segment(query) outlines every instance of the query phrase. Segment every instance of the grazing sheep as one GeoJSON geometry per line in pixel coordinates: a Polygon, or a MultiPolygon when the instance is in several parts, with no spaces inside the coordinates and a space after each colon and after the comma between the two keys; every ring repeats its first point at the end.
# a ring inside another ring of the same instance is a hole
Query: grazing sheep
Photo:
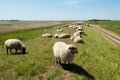
{"type": "Polygon", "coordinates": [[[72,62],[75,56],[75,52],[76,54],[78,52],[76,47],[74,45],[70,44],[69,45],[63,42],[56,42],[53,47],[53,50],[55,58],[56,58],[56,62],[62,64],[60,63],[67,64],[68,64],[72,62]]]}
{"type": "Polygon", "coordinates": [[[52,34],[46,33],[47,34],[43,34],[42,37],[44,38],[48,38],[52,37],[52,34]]]}
{"type": "Polygon", "coordinates": [[[63,34],[59,34],[58,38],[70,38],[71,35],[67,33],[61,33],[63,34]]]}
{"type": "Polygon", "coordinates": [[[5,41],[4,46],[5,44],[7,55],[8,53],[9,48],[11,53],[12,53],[12,49],[15,49],[16,52],[14,53],[17,53],[17,50],[21,50],[24,54],[26,50],[25,46],[20,40],[16,39],[9,39],[5,41]]]}

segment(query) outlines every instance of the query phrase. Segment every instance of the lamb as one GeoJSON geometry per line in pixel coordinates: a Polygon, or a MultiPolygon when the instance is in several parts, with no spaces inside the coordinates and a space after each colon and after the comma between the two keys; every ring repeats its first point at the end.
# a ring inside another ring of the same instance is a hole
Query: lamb
{"type": "Polygon", "coordinates": [[[4,46],[5,44],[7,55],[8,53],[8,51],[9,49],[12,55],[12,49],[15,49],[16,52],[15,52],[17,55],[17,50],[21,50],[24,54],[26,50],[25,46],[20,40],[16,39],[9,39],[5,41],[4,46]]]}
{"type": "Polygon", "coordinates": [[[44,38],[48,38],[52,37],[52,34],[48,33],[44,34],[41,36],[44,38]]]}
{"type": "Polygon", "coordinates": [[[57,63],[64,64],[70,64],[74,59],[76,53],[78,52],[76,47],[72,44],[67,44],[64,42],[56,42],[53,47],[54,57],[55,55],[56,61],[57,63]]]}

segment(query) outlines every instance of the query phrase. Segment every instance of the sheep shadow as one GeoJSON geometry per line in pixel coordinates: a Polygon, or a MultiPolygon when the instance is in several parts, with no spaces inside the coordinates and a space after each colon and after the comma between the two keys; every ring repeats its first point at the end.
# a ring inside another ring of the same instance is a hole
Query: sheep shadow
{"type": "Polygon", "coordinates": [[[81,42],[79,43],[81,44],[85,44],[85,42],[83,41],[81,42]]]}
{"type": "Polygon", "coordinates": [[[15,53],[12,53],[12,55],[24,55],[28,54],[28,52],[22,53],[24,52],[19,52],[15,53]]]}
{"type": "Polygon", "coordinates": [[[95,80],[94,76],[90,74],[84,69],[80,66],[77,65],[73,63],[71,64],[60,64],[64,70],[67,70],[74,73],[85,76],[86,77],[90,80],[95,80]]]}

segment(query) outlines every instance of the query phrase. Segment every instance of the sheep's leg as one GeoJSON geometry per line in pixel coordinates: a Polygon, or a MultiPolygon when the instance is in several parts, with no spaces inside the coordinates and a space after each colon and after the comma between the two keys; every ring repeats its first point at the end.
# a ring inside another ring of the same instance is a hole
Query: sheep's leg
{"type": "Polygon", "coordinates": [[[65,64],[65,61],[61,60],[61,64],[65,64]]]}
{"type": "Polygon", "coordinates": [[[65,64],[69,64],[69,62],[65,62],[65,64]]]}
{"type": "Polygon", "coordinates": [[[17,54],[17,49],[15,49],[15,54],[17,54]]]}
{"type": "Polygon", "coordinates": [[[59,63],[58,58],[56,58],[56,63],[59,63]]]}
{"type": "Polygon", "coordinates": [[[6,48],[6,52],[8,56],[8,48],[6,48]]]}
{"type": "Polygon", "coordinates": [[[12,49],[10,47],[10,52],[12,55],[12,49]]]}
{"type": "Polygon", "coordinates": [[[59,57],[58,62],[60,65],[61,63],[61,59],[59,57]]]}
{"type": "Polygon", "coordinates": [[[56,63],[60,63],[59,64],[61,63],[60,58],[56,58],[56,63]]]}

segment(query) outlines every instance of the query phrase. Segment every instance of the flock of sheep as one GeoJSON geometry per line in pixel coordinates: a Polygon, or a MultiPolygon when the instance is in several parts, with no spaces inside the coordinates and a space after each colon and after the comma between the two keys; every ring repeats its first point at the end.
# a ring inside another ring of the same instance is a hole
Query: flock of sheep
{"type": "MultiPolygon", "coordinates": [[[[62,64],[60,63],[65,64],[70,64],[73,60],[75,56],[76,53],[78,52],[77,47],[72,44],[66,44],[65,42],[57,41],[59,42],[55,42],[55,44],[53,46],[53,52],[55,59],[56,57],[56,62],[62,64]]],[[[47,38],[53,37],[56,38],[61,38],[59,39],[64,38],[71,38],[69,39],[76,43],[81,43],[83,42],[82,35],[88,36],[87,35],[83,30],[83,23],[79,22],[77,22],[75,23],[70,25],[66,25],[60,28],[61,27],[57,27],[57,28],[56,32],[63,32],[63,28],[62,30],[63,27],[67,27],[75,29],[75,31],[71,37],[71,35],[67,33],[63,33],[59,34],[60,33],[55,33],[54,35],[53,35],[49,33],[43,34],[42,37],[47,38]]],[[[23,54],[24,53],[26,52],[26,48],[25,46],[20,40],[16,39],[9,39],[5,41],[4,46],[5,44],[7,55],[8,53],[8,51],[9,49],[12,54],[12,49],[15,49],[16,52],[14,53],[17,53],[17,50],[21,50],[23,54]]]]}
{"type": "MultiPolygon", "coordinates": [[[[60,39],[69,38],[71,38],[69,39],[76,43],[84,43],[82,36],[84,35],[87,36],[87,34],[83,31],[83,27],[84,23],[80,22],[77,22],[72,24],[59,27],[56,28],[55,32],[58,32],[53,35],[49,33],[46,33],[41,36],[44,38],[48,38],[52,37],[60,39]],[[73,34],[73,35],[68,34],[70,33],[64,33],[64,27],[72,28],[76,30],[75,31],[73,34]]],[[[76,53],[78,52],[77,47],[76,47],[72,44],[67,44],[64,42],[59,41],[57,42],[53,45],[53,52],[56,59],[56,63],[65,64],[70,64],[73,60],[75,56],[76,53]]]]}
{"type": "Polygon", "coordinates": [[[83,43],[84,42],[82,37],[83,35],[87,36],[87,35],[83,30],[83,26],[84,24],[80,22],[79,23],[77,22],[75,23],[74,23],[70,25],[66,25],[61,27],[57,27],[56,31],[54,32],[58,32],[54,34],[46,33],[41,36],[44,38],[48,38],[52,37],[60,39],[67,38],[71,38],[69,39],[76,43],[83,43]],[[75,31],[73,34],[74,35],[72,35],[68,33],[58,33],[60,32],[64,32],[63,28],[64,30],[64,27],[72,28],[76,30],[75,31]]]}

